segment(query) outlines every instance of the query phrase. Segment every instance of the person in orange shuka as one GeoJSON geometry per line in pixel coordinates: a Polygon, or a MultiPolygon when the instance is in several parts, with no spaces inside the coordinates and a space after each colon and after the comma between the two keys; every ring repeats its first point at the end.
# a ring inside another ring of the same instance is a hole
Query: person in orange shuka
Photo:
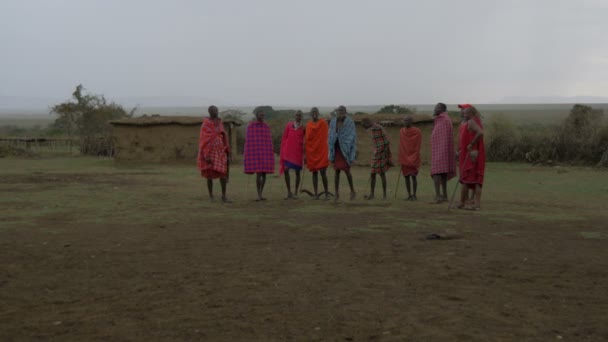
{"type": "Polygon", "coordinates": [[[329,127],[326,119],[319,119],[320,114],[318,108],[312,107],[311,112],[312,120],[307,123],[305,134],[305,158],[307,167],[313,175],[314,198],[319,200],[318,185],[318,174],[321,174],[325,200],[329,200],[328,181],[326,170],[329,165],[328,133],[329,127]]]}

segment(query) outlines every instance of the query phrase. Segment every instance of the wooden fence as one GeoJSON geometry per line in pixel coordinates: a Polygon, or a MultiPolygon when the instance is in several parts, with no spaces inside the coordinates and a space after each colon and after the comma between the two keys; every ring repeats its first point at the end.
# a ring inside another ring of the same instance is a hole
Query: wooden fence
{"type": "Polygon", "coordinates": [[[63,138],[0,138],[0,146],[4,146],[25,149],[34,152],[67,152],[78,151],[79,147],[79,142],[77,139],[63,138]]]}

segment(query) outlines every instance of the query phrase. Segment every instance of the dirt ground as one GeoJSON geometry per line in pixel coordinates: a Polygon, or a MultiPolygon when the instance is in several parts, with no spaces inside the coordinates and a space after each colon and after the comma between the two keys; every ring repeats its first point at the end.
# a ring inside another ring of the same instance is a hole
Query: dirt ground
{"type": "MultiPolygon", "coordinates": [[[[245,175],[232,183],[235,203],[226,205],[206,200],[200,180],[186,168],[117,167],[108,162],[91,162],[77,169],[19,160],[20,165],[5,168],[0,177],[1,214],[4,218],[0,231],[0,340],[138,341],[142,340],[275,341],[604,341],[608,340],[608,228],[606,212],[598,209],[606,204],[572,202],[551,193],[517,202],[518,194],[505,201],[489,195],[482,212],[451,211],[426,203],[424,194],[418,204],[396,200],[367,202],[360,200],[335,204],[305,198],[295,201],[282,201],[280,180],[273,179],[267,203],[252,201],[245,175]],[[423,239],[429,233],[447,233],[450,239],[433,241],[423,239]]],[[[558,175],[551,174],[538,176],[546,183],[558,175]]],[[[500,170],[495,173],[519,174],[523,170],[500,170]]],[[[513,186],[506,184],[494,192],[506,191],[513,186]]],[[[359,174],[360,184],[365,184],[365,173],[359,174]]]]}

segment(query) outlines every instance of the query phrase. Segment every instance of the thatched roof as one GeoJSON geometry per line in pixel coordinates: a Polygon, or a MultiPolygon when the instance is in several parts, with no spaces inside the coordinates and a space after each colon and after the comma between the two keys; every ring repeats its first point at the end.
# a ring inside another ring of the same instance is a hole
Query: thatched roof
{"type": "MultiPolygon", "coordinates": [[[[372,122],[381,124],[383,126],[402,126],[405,115],[401,114],[362,114],[360,115],[353,115],[352,118],[356,124],[360,124],[364,118],[369,118],[372,122]]],[[[413,117],[414,124],[421,123],[427,123],[432,124],[434,120],[431,115],[421,114],[414,114],[413,117]]],[[[461,121],[457,118],[452,117],[452,121],[455,125],[461,121]]]]}
{"type": "MultiPolygon", "coordinates": [[[[191,126],[197,125],[201,125],[204,118],[196,116],[166,116],[154,115],[150,116],[144,115],[144,116],[132,118],[127,118],[110,121],[109,123],[113,125],[136,126],[173,125],[171,124],[179,125],[191,126]]],[[[231,123],[237,126],[239,126],[243,123],[239,120],[223,120],[224,123],[231,123]]]]}

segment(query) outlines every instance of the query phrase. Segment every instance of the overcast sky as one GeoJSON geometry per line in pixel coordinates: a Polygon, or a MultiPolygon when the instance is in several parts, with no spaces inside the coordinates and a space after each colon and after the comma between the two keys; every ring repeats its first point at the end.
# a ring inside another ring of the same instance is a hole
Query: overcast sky
{"type": "Polygon", "coordinates": [[[608,96],[608,0],[522,0],[502,1],[480,0],[375,0],[311,0],[301,1],[279,0],[142,1],[132,0],[1,0],[0,8],[0,95],[67,98],[77,84],[82,83],[88,89],[111,98],[150,97],[170,101],[175,97],[194,98],[203,105],[213,102],[222,105],[310,105],[365,104],[459,102],[486,103],[513,96],[608,96]]]}

